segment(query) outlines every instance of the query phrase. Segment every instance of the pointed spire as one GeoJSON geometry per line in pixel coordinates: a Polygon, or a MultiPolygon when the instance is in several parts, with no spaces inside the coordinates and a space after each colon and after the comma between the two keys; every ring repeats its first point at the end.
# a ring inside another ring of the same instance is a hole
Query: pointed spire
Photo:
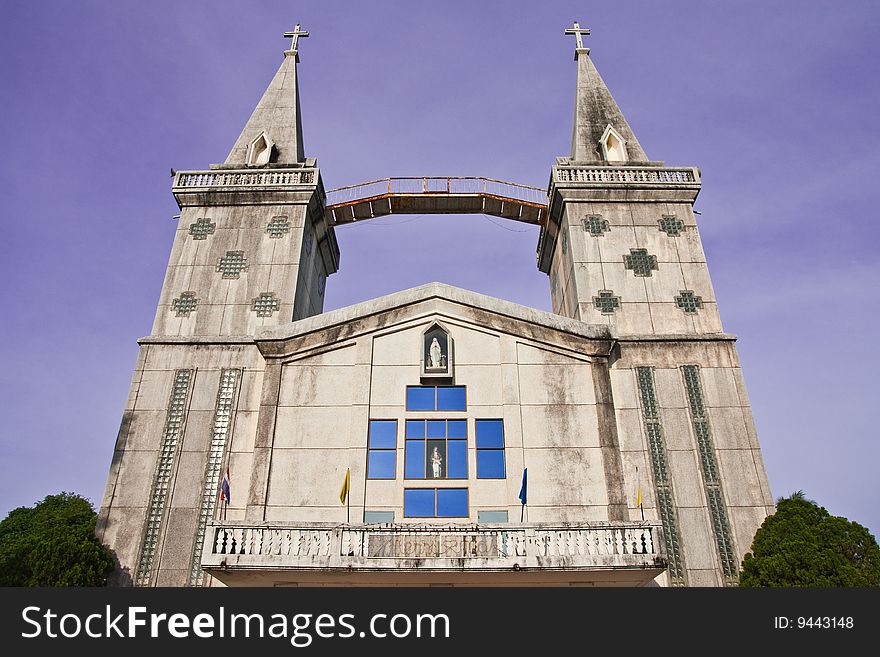
{"type": "Polygon", "coordinates": [[[571,160],[578,162],[648,162],[646,155],[592,61],[589,48],[583,47],[581,34],[589,34],[589,30],[582,29],[574,22],[574,28],[566,29],[566,34],[575,34],[578,42],[574,57],[578,66],[571,154],[571,160]]]}
{"type": "Polygon", "coordinates": [[[285,33],[285,37],[292,38],[291,49],[286,51],[281,65],[253,112],[225,161],[229,165],[239,165],[259,163],[266,159],[254,161],[253,151],[269,148],[271,157],[268,161],[288,164],[304,162],[304,156],[300,104],[297,75],[298,52],[297,41],[299,37],[307,37],[309,32],[301,32],[298,24],[294,31],[285,33]]]}

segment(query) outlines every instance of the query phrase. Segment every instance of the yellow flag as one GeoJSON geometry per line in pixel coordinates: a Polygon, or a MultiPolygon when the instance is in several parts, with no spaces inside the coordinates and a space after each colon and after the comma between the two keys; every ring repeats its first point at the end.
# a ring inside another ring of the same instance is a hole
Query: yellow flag
{"type": "Polygon", "coordinates": [[[636,505],[636,507],[642,507],[642,494],[640,485],[640,481],[637,488],[636,505]]]}
{"type": "Polygon", "coordinates": [[[346,472],[340,493],[340,500],[342,504],[345,504],[347,498],[350,490],[350,468],[346,468],[346,472]]]}

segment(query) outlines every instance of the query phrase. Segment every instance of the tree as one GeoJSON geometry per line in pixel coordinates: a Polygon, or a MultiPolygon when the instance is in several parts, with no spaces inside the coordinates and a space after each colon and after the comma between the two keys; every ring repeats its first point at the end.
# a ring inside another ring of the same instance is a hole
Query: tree
{"type": "Polygon", "coordinates": [[[841,517],[831,516],[826,509],[805,498],[802,490],[778,500],[776,513],[768,517],[756,533],[750,553],[746,554],[742,566],[740,585],[746,587],[851,587],[880,586],[880,549],[876,540],[864,526],[841,517]]]}
{"type": "Polygon", "coordinates": [[[0,586],[52,586],[57,587],[106,585],[106,578],[113,568],[113,560],[109,549],[98,541],[95,535],[96,514],[89,500],[75,494],[63,492],[57,495],[50,495],[33,507],[20,507],[12,511],[0,524],[0,586]]]}

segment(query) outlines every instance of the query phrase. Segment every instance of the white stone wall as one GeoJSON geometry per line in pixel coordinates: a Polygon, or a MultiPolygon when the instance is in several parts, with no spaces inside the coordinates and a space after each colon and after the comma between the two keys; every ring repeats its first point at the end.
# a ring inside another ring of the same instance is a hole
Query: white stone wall
{"type": "Polygon", "coordinates": [[[557,289],[553,297],[554,312],[592,324],[612,325],[617,335],[682,334],[720,333],[722,329],[716,301],[692,208],[689,203],[673,203],[575,202],[566,203],[551,265],[551,278],[556,275],[557,289]],[[649,254],[657,257],[658,269],[643,277],[624,267],[624,257],[632,249],[647,249],[649,254]],[[595,308],[593,301],[599,290],[612,290],[620,299],[620,307],[612,314],[604,314],[595,308]],[[674,302],[682,290],[690,290],[702,299],[703,307],[696,313],[685,313],[674,302]],[[609,230],[595,237],[583,228],[583,218],[596,214],[609,223],[609,230]],[[660,230],[658,222],[665,215],[673,215],[684,224],[681,234],[673,237],[660,230]]]}
{"type": "Polygon", "coordinates": [[[608,503],[599,438],[590,362],[588,358],[446,318],[441,319],[455,340],[455,384],[467,386],[467,412],[408,412],[405,407],[406,385],[420,385],[420,336],[434,319],[404,324],[313,356],[290,361],[283,368],[266,511],[266,520],[346,520],[346,509],[338,502],[339,491],[346,467],[352,468],[352,522],[361,522],[364,509],[392,511],[398,522],[425,522],[425,519],[406,519],[403,513],[403,488],[468,487],[470,518],[453,522],[476,521],[480,510],[507,510],[511,521],[519,521],[520,507],[518,500],[523,466],[530,468],[529,521],[606,520],[608,503]],[[468,419],[468,480],[404,480],[404,423],[406,419],[468,419]],[[366,480],[368,421],[372,419],[397,419],[396,480],[366,480]],[[504,419],[506,478],[500,480],[476,479],[475,419],[504,419]]]}
{"type": "Polygon", "coordinates": [[[318,292],[318,275],[326,276],[312,227],[306,227],[307,204],[281,205],[187,206],[182,209],[151,335],[174,336],[232,336],[255,335],[260,328],[290,322],[294,316],[294,302],[299,301],[298,318],[320,313],[323,308],[323,295],[318,292]],[[248,267],[235,278],[225,278],[217,270],[218,262],[230,251],[243,251],[248,267]],[[259,317],[252,308],[253,299],[266,292],[271,292],[280,300],[279,308],[267,317],[259,317]],[[180,316],[172,310],[172,301],[186,291],[192,291],[198,299],[197,309],[186,316],[180,316]],[[203,239],[193,239],[189,227],[203,217],[214,223],[214,232],[203,239]],[[267,225],[276,217],[285,217],[289,223],[288,232],[274,239],[267,231],[267,225]],[[311,233],[311,252],[306,254],[303,241],[304,229],[311,233]]]}

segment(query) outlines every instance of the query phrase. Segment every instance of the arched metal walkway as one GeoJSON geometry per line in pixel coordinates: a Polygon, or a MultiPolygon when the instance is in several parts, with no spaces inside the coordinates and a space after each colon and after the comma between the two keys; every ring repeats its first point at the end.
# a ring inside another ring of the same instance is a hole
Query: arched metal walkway
{"type": "Polygon", "coordinates": [[[548,202],[546,190],[482,177],[398,177],[382,179],[327,191],[326,218],[331,225],[339,225],[391,214],[462,214],[473,213],[490,215],[542,226],[547,216],[548,202]]]}

